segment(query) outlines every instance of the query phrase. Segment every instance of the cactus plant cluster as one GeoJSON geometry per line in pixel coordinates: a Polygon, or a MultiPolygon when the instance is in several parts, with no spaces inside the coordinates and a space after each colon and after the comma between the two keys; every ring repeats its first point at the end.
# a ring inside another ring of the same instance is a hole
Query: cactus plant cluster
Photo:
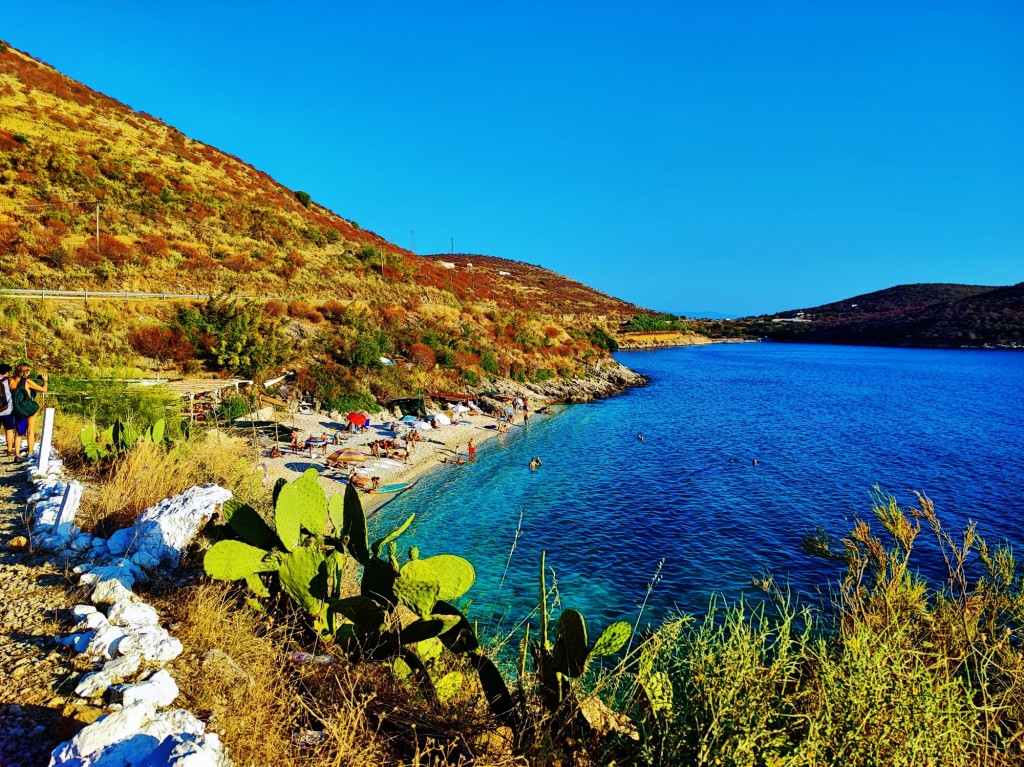
{"type": "Polygon", "coordinates": [[[98,431],[94,424],[89,424],[81,430],[79,437],[82,448],[82,452],[86,459],[94,463],[109,457],[120,455],[130,450],[141,441],[160,444],[165,441],[165,419],[159,419],[149,429],[141,430],[119,420],[104,430],[98,431]]]}
{"type": "Polygon", "coordinates": [[[549,641],[548,597],[545,574],[545,553],[542,551],[540,571],[540,630],[538,639],[531,643],[528,634],[524,637],[523,652],[520,662],[520,673],[525,675],[525,654],[527,647],[532,651],[534,666],[544,706],[550,713],[572,717],[578,708],[572,692],[572,681],[584,675],[591,658],[616,654],[623,648],[633,631],[628,623],[623,621],[610,624],[593,645],[589,646],[585,619],[577,610],[565,609],[559,619],[554,644],[549,641]]]}
{"type": "Polygon", "coordinates": [[[326,499],[313,468],[291,483],[279,481],[274,490],[274,530],[249,506],[236,502],[225,503],[224,514],[229,527],[242,539],[217,541],[206,553],[203,566],[210,577],[221,580],[245,580],[257,597],[270,596],[269,585],[284,592],[311,616],[313,628],[326,638],[333,638],[352,660],[391,662],[397,676],[413,676],[430,699],[445,700],[462,688],[463,675],[456,671],[437,677],[432,674],[443,651],[464,655],[480,677],[482,687],[493,711],[509,723],[515,723],[516,708],[498,670],[482,652],[474,630],[465,616],[449,601],[462,597],[475,582],[475,570],[467,560],[450,554],[421,558],[416,547],[410,548],[406,562],[399,562],[396,540],[410,527],[415,515],[381,538],[369,543],[364,511],[357,491],[350,484],[343,495],[326,499]],[[359,595],[340,596],[341,574],[348,554],[363,568],[359,595]],[[417,617],[404,627],[397,612],[401,604],[417,617]]]}

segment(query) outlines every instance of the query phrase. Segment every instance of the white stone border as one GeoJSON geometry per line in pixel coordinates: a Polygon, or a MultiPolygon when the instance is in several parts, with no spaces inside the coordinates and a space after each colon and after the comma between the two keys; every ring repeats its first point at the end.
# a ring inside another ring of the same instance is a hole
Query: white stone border
{"type": "Polygon", "coordinates": [[[231,493],[215,484],[194,488],[145,510],[131,527],[117,532],[108,540],[81,532],[73,523],[82,496],[82,484],[64,477],[62,464],[52,449],[53,410],[47,408],[38,462],[28,469],[28,479],[37,488],[28,500],[34,546],[80,563],[74,569],[80,583],[90,587],[90,604],[75,605],[72,612],[78,620],[74,633],[56,640],[95,660],[98,670],[82,675],[74,694],[86,699],[109,695],[112,710],[54,749],[50,767],[110,767],[143,763],[156,767],[231,767],[231,763],[216,734],[205,732],[205,725],[190,712],[170,707],[180,692],[170,673],[161,667],[182,653],[182,644],[159,625],[159,613],[134,594],[131,586],[146,579],[146,570],[178,566],[182,553],[231,493]],[[140,681],[124,684],[145,665],[148,669],[140,681]]]}

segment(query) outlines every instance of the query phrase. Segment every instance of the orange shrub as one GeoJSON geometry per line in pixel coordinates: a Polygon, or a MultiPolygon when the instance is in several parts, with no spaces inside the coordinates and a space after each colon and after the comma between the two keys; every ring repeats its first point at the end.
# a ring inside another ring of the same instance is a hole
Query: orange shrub
{"type": "Polygon", "coordinates": [[[112,236],[101,232],[97,249],[100,255],[105,259],[118,266],[123,266],[131,260],[133,255],[131,247],[112,236]]]}
{"type": "Polygon", "coordinates": [[[266,316],[276,318],[282,317],[287,313],[288,309],[287,305],[282,301],[274,299],[266,302],[263,306],[263,312],[266,316]]]}
{"type": "Polygon", "coordinates": [[[237,254],[225,258],[222,262],[223,266],[233,272],[244,274],[251,272],[253,268],[252,260],[247,256],[243,254],[237,254]]]}
{"type": "Polygon", "coordinates": [[[344,315],[346,308],[344,304],[339,301],[333,300],[329,300],[320,305],[319,310],[325,317],[331,320],[338,320],[344,315]]]}
{"type": "Polygon", "coordinates": [[[414,343],[409,348],[409,355],[414,362],[428,371],[433,370],[436,365],[436,355],[430,347],[422,343],[414,343]]]}
{"type": "Polygon", "coordinates": [[[288,307],[288,315],[296,319],[305,319],[314,322],[319,322],[323,321],[323,315],[311,306],[307,301],[295,300],[290,303],[288,307]]]}
{"type": "Polygon", "coordinates": [[[162,328],[155,326],[146,326],[135,329],[129,336],[129,343],[136,352],[142,355],[160,360],[172,360],[176,362],[184,362],[194,358],[195,352],[193,345],[176,330],[171,328],[162,328]]]}
{"type": "Polygon", "coordinates": [[[140,252],[149,257],[154,258],[166,258],[169,252],[169,247],[165,238],[155,234],[149,234],[142,237],[136,241],[136,246],[140,252]]]}

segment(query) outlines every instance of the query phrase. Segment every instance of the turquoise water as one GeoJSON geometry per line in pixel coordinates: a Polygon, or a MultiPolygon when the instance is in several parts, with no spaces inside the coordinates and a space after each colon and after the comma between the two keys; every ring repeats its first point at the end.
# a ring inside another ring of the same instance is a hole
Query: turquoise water
{"type": "Polygon", "coordinates": [[[542,549],[555,572],[563,606],[576,608],[598,624],[633,618],[660,560],[664,563],[643,619],[656,621],[675,609],[701,613],[714,592],[732,600],[750,589],[750,577],[766,567],[801,596],[820,599],[836,573],[832,566],[800,552],[800,539],[817,524],[834,534],[846,534],[855,516],[870,517],[870,492],[873,484],[909,503],[916,489],[931,497],[947,527],[973,519],[992,541],[1007,539],[1024,552],[1024,498],[1020,489],[1024,449],[1024,353],[920,350],[769,344],[734,344],[617,354],[622,363],[651,377],[650,385],[598,403],[571,406],[482,445],[476,465],[442,468],[380,511],[370,524],[377,531],[416,512],[418,521],[402,543],[419,545],[424,554],[459,553],[475,564],[479,579],[470,593],[472,615],[485,626],[512,625],[536,607],[539,557],[542,549]],[[526,465],[536,454],[545,464],[534,473],[526,465]],[[521,536],[510,556],[521,514],[521,536]]]}

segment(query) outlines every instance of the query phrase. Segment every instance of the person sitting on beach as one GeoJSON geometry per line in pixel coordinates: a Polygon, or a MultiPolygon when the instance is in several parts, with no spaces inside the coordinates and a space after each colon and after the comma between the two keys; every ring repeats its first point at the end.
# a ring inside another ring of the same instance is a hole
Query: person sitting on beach
{"type": "Polygon", "coordinates": [[[267,457],[274,458],[280,458],[283,454],[277,445],[274,445],[271,449],[267,457]]]}
{"type": "Polygon", "coordinates": [[[376,458],[381,458],[381,450],[380,441],[374,441],[370,443],[371,454],[376,458]]]}
{"type": "Polygon", "coordinates": [[[370,481],[368,492],[372,493],[376,493],[380,486],[380,476],[373,476],[370,481]]]}
{"type": "Polygon", "coordinates": [[[365,489],[369,481],[365,477],[361,476],[355,471],[353,470],[347,478],[349,484],[361,489],[365,489]]]}
{"type": "Polygon", "coordinates": [[[462,465],[467,462],[460,456],[456,456],[455,458],[444,458],[440,461],[443,463],[448,464],[462,465]]]}

